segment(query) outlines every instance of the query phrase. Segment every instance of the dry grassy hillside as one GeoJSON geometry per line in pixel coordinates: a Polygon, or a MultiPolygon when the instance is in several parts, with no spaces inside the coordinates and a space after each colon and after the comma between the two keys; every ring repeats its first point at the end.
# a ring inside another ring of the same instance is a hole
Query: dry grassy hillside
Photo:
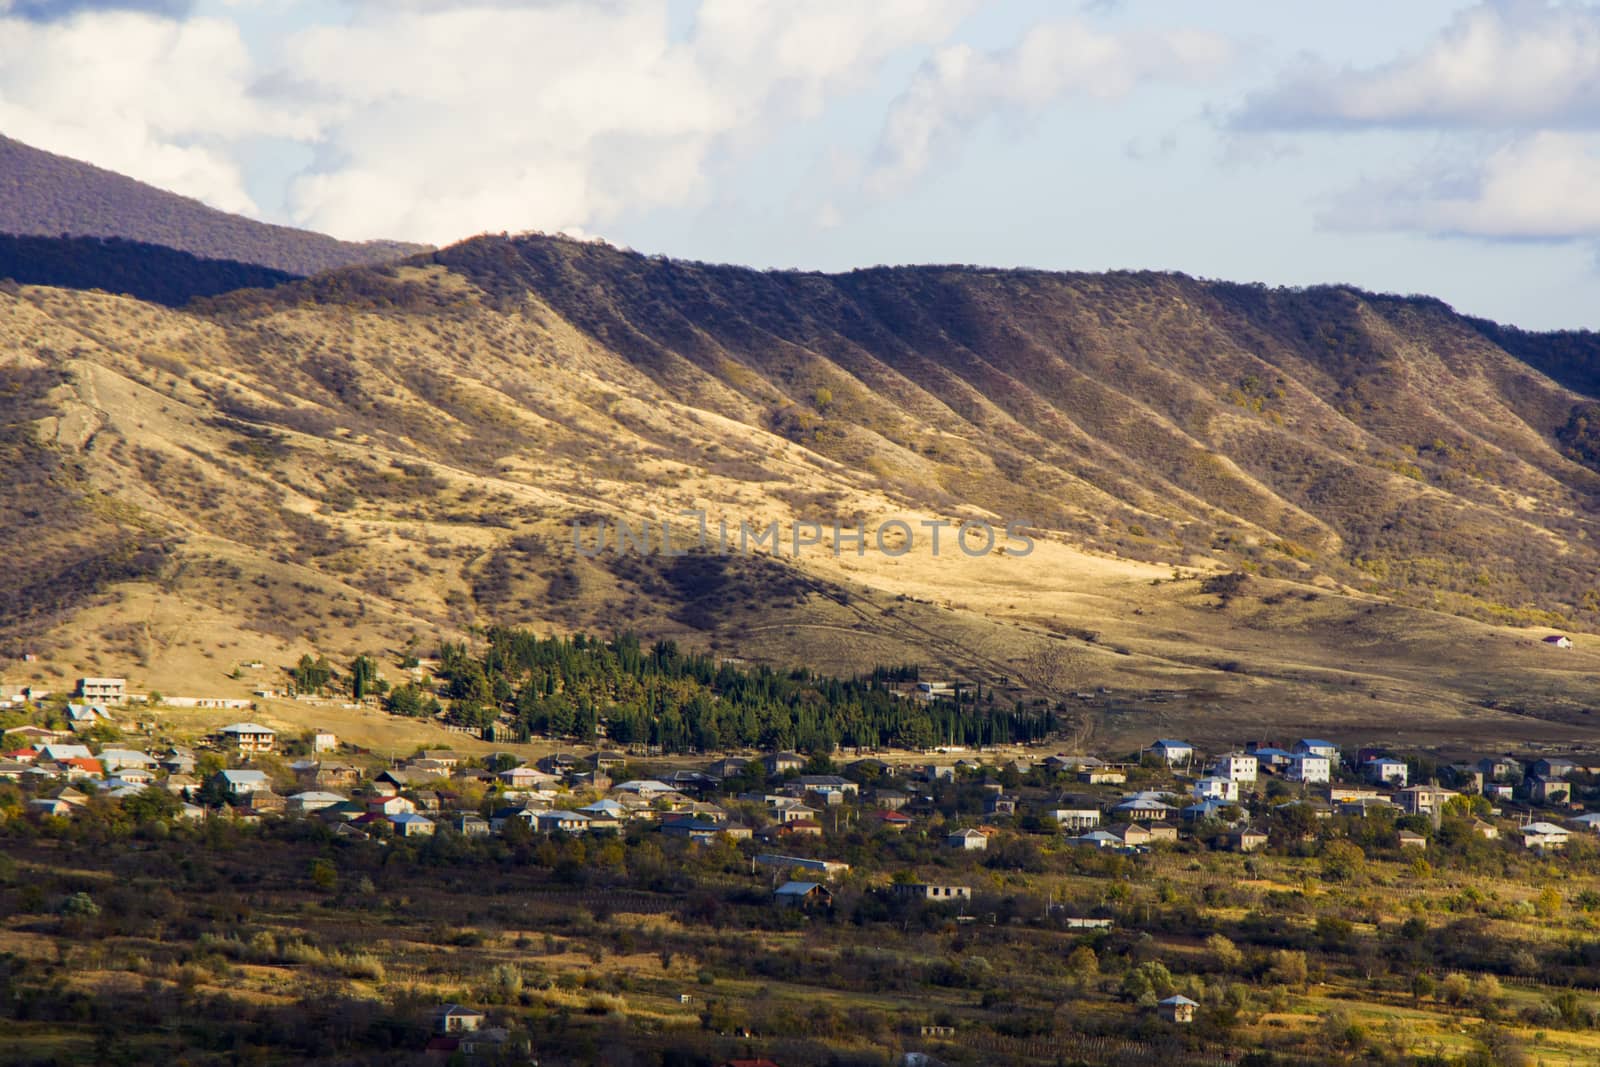
{"type": "Polygon", "coordinates": [[[8,454],[27,475],[6,484],[7,652],[43,651],[45,663],[7,672],[112,670],[168,692],[248,690],[263,678],[227,678],[238,661],[284,662],[313,646],[336,656],[421,644],[497,621],[561,630],[632,628],[741,655],[850,671],[881,662],[926,662],[1038,692],[1102,683],[1115,690],[1097,720],[1113,731],[1142,732],[1203,707],[1205,731],[1242,738],[1266,719],[1391,727],[1398,714],[1439,735],[1571,736],[1592,702],[1600,641],[1558,654],[1512,624],[1596,628],[1591,511],[1599,477],[1573,457],[1571,421],[1587,402],[1440,305],[1333,290],[1288,293],[1153,275],[1086,276],[938,268],[793,275],[675,263],[564,240],[482,238],[394,268],[343,271],[265,292],[238,292],[177,311],[101,294],[31,287],[0,295],[0,391],[8,454]],[[817,546],[798,559],[576,553],[573,519],[668,517],[691,508],[728,521],[1028,518],[1039,544],[1031,556],[834,555],[817,546]],[[1233,597],[1204,590],[1199,576],[1241,568],[1256,575],[1233,597]],[[1055,671],[1037,652],[1050,643],[1072,650],[1071,670],[1055,671]],[[1184,690],[1180,703],[1134,701],[1124,691],[1184,690]]]}

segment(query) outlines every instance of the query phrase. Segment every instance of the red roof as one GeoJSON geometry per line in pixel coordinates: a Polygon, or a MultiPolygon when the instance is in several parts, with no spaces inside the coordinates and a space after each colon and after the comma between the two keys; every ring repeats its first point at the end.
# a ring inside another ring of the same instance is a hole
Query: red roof
{"type": "Polygon", "coordinates": [[[95,774],[103,774],[103,767],[97,759],[78,757],[73,757],[58,761],[65,766],[77,768],[95,774]]]}
{"type": "Polygon", "coordinates": [[[880,821],[892,823],[904,823],[908,824],[914,821],[910,817],[896,811],[881,811],[876,814],[880,821]]]}
{"type": "Polygon", "coordinates": [[[25,762],[36,760],[40,753],[37,749],[31,747],[27,747],[4,753],[5,758],[25,762]]]}

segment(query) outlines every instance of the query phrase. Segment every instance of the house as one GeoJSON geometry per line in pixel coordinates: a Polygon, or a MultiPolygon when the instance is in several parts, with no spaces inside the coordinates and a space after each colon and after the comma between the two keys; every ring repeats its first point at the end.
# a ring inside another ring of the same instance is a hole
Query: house
{"type": "Polygon", "coordinates": [[[761,762],[768,775],[778,775],[802,770],[806,766],[807,758],[791,751],[782,751],[763,756],[761,762]]]}
{"type": "Polygon", "coordinates": [[[1600,831],[1600,812],[1581,815],[1571,819],[1571,823],[1580,830],[1591,831],[1600,831]]]}
{"type": "Polygon", "coordinates": [[[1132,821],[1162,821],[1174,810],[1163,798],[1164,794],[1147,791],[1141,791],[1125,798],[1110,809],[1112,813],[1132,821]]]}
{"type": "Polygon", "coordinates": [[[766,837],[808,836],[820,837],[824,831],[822,825],[814,819],[805,818],[785,822],[770,828],[764,832],[766,837]]]}
{"type": "Polygon", "coordinates": [[[78,679],[75,695],[87,701],[114,704],[124,703],[127,699],[125,678],[95,678],[86,677],[78,679]]]}
{"type": "Polygon", "coordinates": [[[580,759],[573,753],[555,753],[539,759],[535,765],[538,769],[554,776],[561,776],[572,772],[580,768],[580,759]]]}
{"type": "Polygon", "coordinates": [[[901,832],[913,825],[914,819],[897,811],[881,810],[874,813],[872,817],[882,828],[895,832],[901,832]]]}
{"type": "Polygon", "coordinates": [[[1233,752],[1217,758],[1213,765],[1213,774],[1240,783],[1253,783],[1258,779],[1259,761],[1255,755],[1245,752],[1233,752]]]}
{"type": "Polygon", "coordinates": [[[1222,800],[1209,799],[1184,807],[1179,814],[1183,820],[1190,822],[1196,822],[1204,819],[1221,818],[1224,811],[1232,807],[1237,810],[1237,808],[1222,800]]]}
{"type": "Polygon", "coordinates": [[[256,792],[270,791],[270,784],[266,774],[260,770],[240,769],[220,771],[210,780],[215,783],[230,797],[235,799],[242,798],[256,792]]]}
{"type": "Polygon", "coordinates": [[[1269,769],[1276,770],[1284,770],[1296,754],[1286,750],[1256,742],[1252,742],[1246,745],[1246,751],[1257,758],[1259,768],[1264,771],[1269,769]]]}
{"type": "Polygon", "coordinates": [[[969,851],[986,849],[988,842],[987,836],[976,830],[968,828],[946,835],[945,844],[949,847],[969,851]]]}
{"type": "Polygon", "coordinates": [[[1362,766],[1363,773],[1369,781],[1379,784],[1386,784],[1404,787],[1408,783],[1409,770],[1404,761],[1390,757],[1375,757],[1365,762],[1362,766]]]}
{"type": "Polygon", "coordinates": [[[1239,798],[1239,782],[1230,778],[1218,776],[1201,778],[1192,785],[1192,791],[1196,800],[1216,799],[1226,802],[1237,802],[1239,798]]]}
{"type": "Polygon", "coordinates": [[[200,786],[198,779],[188,774],[170,774],[160,783],[168,792],[178,796],[191,796],[200,786]]]}
{"type": "Polygon", "coordinates": [[[175,748],[159,762],[158,766],[170,774],[193,774],[196,768],[196,760],[194,754],[187,749],[175,748]]]}
{"type": "Polygon", "coordinates": [[[1478,761],[1477,768],[1483,774],[1486,781],[1518,781],[1524,777],[1524,769],[1520,761],[1507,757],[1486,757],[1478,761]]]}
{"type": "Polygon", "coordinates": [[[488,821],[473,813],[460,813],[452,818],[447,825],[461,835],[468,837],[484,836],[490,834],[490,827],[488,821]]]}
{"type": "Polygon", "coordinates": [[[872,800],[879,807],[887,810],[898,811],[907,806],[911,799],[909,795],[900,791],[889,789],[875,789],[872,794],[872,800]]]}
{"type": "Polygon", "coordinates": [[[1558,850],[1564,848],[1570,835],[1568,830],[1554,824],[1540,821],[1527,824],[1520,828],[1524,847],[1540,851],[1558,850]]]}
{"type": "Polygon", "coordinates": [[[693,842],[705,844],[713,841],[725,828],[718,823],[701,821],[691,818],[678,817],[664,820],[660,825],[661,832],[667,836],[685,838],[693,842]]]}
{"type": "Polygon", "coordinates": [[[442,1034],[452,1034],[475,1031],[481,1027],[485,1019],[485,1014],[459,1005],[451,1004],[437,1009],[434,1014],[435,1031],[442,1034]]]}
{"type": "MultiPolygon", "coordinates": [[[[750,761],[742,757],[727,757],[711,764],[706,772],[722,780],[738,776],[743,772],[750,761]]],[[[597,765],[597,769],[612,770],[617,768],[609,767],[601,767],[597,765]]],[[[612,753],[604,755],[613,755],[621,757],[622,753],[612,753]]]]}
{"type": "Polygon", "coordinates": [[[539,809],[518,807],[506,807],[492,810],[489,820],[491,831],[497,833],[504,831],[507,826],[515,822],[519,822],[530,830],[536,826],[536,819],[539,809]]]}
{"type": "Polygon", "coordinates": [[[1326,758],[1332,763],[1337,762],[1340,754],[1338,746],[1332,742],[1323,739],[1311,738],[1305,738],[1296,741],[1291,747],[1291,752],[1297,754],[1305,754],[1321,756],[1326,758]]]}
{"type": "Polygon", "coordinates": [[[1004,795],[994,795],[985,798],[984,805],[984,814],[1002,816],[1015,816],[1017,805],[1017,798],[1004,795]]]}
{"type": "Polygon", "coordinates": [[[247,753],[258,752],[270,753],[275,750],[276,732],[259,724],[247,722],[228,724],[219,731],[220,736],[229,744],[236,745],[239,751],[247,753]]]}
{"type": "Polygon", "coordinates": [[[435,833],[435,824],[430,819],[418,814],[405,812],[390,816],[388,820],[393,827],[396,834],[403,837],[427,836],[435,833]]]}
{"type": "Polygon", "coordinates": [[[67,744],[52,742],[44,745],[40,750],[40,755],[47,760],[59,762],[71,759],[92,759],[92,754],[88,747],[80,744],[67,744]]]}
{"type": "Polygon", "coordinates": [[[943,902],[971,899],[971,886],[921,883],[896,883],[891,887],[894,895],[898,897],[943,902]]]}
{"type": "Polygon", "coordinates": [[[1550,635],[1542,638],[1542,643],[1548,646],[1561,649],[1567,649],[1571,648],[1573,643],[1569,637],[1565,635],[1550,635]]]}
{"type": "MultiPolygon", "coordinates": [[[[595,752],[590,761],[593,768],[598,771],[609,772],[623,768],[627,762],[627,755],[622,752],[613,750],[595,752]]],[[[739,760],[741,768],[745,761],[739,760]]],[[[724,777],[719,773],[716,777],[724,777]]]]}
{"type": "Polygon", "coordinates": [[[920,772],[921,777],[928,782],[951,781],[955,780],[956,770],[954,765],[944,764],[930,764],[923,767],[920,772]]]}
{"type": "Polygon", "coordinates": [[[28,811],[45,816],[69,816],[73,810],[73,805],[58,798],[41,797],[29,800],[27,805],[28,811]]]}
{"type": "Polygon", "coordinates": [[[103,768],[97,759],[86,757],[73,757],[58,761],[69,780],[76,780],[87,777],[97,778],[103,776],[103,768]]]}
{"type": "Polygon", "coordinates": [[[775,819],[780,823],[784,824],[803,821],[814,821],[814,817],[820,814],[819,810],[812,808],[797,801],[790,801],[786,803],[774,805],[772,812],[775,819]]]}
{"type": "Polygon", "coordinates": [[[1065,839],[1069,844],[1090,846],[1098,848],[1105,848],[1120,847],[1124,844],[1118,836],[1110,832],[1096,829],[1065,839]]]}
{"type": "Polygon", "coordinates": [[[1179,1024],[1188,1024],[1193,1022],[1195,1010],[1199,1006],[1197,1002],[1179,993],[1159,1001],[1157,1007],[1161,1018],[1166,1021],[1179,1024]]]}
{"type": "Polygon", "coordinates": [[[845,798],[857,796],[859,792],[858,784],[842,777],[833,775],[802,775],[789,784],[804,791],[828,798],[830,803],[834,803],[833,797],[845,798]]]}
{"type": "Polygon", "coordinates": [[[1145,828],[1149,835],[1148,840],[1152,843],[1176,843],[1179,839],[1179,828],[1176,824],[1167,822],[1159,822],[1150,824],[1145,828]]]}
{"type": "Polygon", "coordinates": [[[1541,758],[1533,763],[1529,770],[1530,774],[1546,778],[1563,778],[1583,769],[1575,760],[1568,758],[1541,758]]]}
{"type": "Polygon", "coordinates": [[[672,787],[663,782],[655,780],[629,780],[615,786],[613,791],[620,794],[632,794],[644,800],[649,801],[674,792],[672,787]]]}
{"type": "Polygon", "coordinates": [[[540,771],[535,767],[525,765],[508,769],[500,772],[496,777],[508,787],[513,789],[526,790],[534,789],[541,783],[554,781],[553,777],[540,771]]]}
{"type": "Polygon", "coordinates": [[[1492,824],[1480,818],[1475,818],[1471,825],[1472,831],[1485,839],[1494,840],[1499,838],[1499,829],[1492,824]]]}
{"type": "Polygon", "coordinates": [[[311,746],[313,753],[319,753],[335,751],[339,748],[338,738],[333,732],[323,729],[317,729],[312,733],[311,746]]]}
{"type": "Polygon", "coordinates": [[[148,769],[156,766],[156,761],[146,753],[125,749],[108,748],[100,751],[97,756],[106,773],[115,773],[125,768],[135,768],[148,769]]]}
{"type": "Polygon", "coordinates": [[[1127,782],[1127,774],[1119,768],[1103,766],[1101,767],[1086,767],[1079,770],[1076,777],[1079,782],[1085,784],[1106,784],[1119,785],[1127,782]]]}
{"type": "Polygon", "coordinates": [[[1244,852],[1249,852],[1264,846],[1268,843],[1269,838],[1266,833],[1247,826],[1232,831],[1226,835],[1226,841],[1229,848],[1235,851],[1244,852]]]}
{"type": "Polygon", "coordinates": [[[1527,778],[1528,798],[1535,803],[1547,805],[1565,804],[1570,802],[1571,794],[1571,786],[1569,782],[1557,777],[1546,777],[1536,773],[1527,778]]]}
{"type": "Polygon", "coordinates": [[[814,906],[832,906],[832,893],[824,884],[812,882],[789,881],[774,891],[774,900],[780,904],[806,908],[814,906]]]}
{"type": "Polygon", "coordinates": [[[588,829],[590,820],[588,816],[578,812],[562,810],[553,810],[538,812],[535,818],[535,828],[542,832],[581,833],[588,829]]]}
{"type": "Polygon", "coordinates": [[[75,732],[87,729],[97,725],[112,723],[112,719],[101,706],[70,703],[67,706],[68,725],[70,730],[75,732]]]}
{"type": "Polygon", "coordinates": [[[255,816],[267,813],[286,811],[286,799],[268,788],[251,792],[239,798],[237,813],[255,816]]]}
{"type": "Polygon", "coordinates": [[[1286,780],[1308,784],[1327,783],[1331,781],[1332,762],[1327,756],[1310,753],[1302,753],[1291,756],[1285,768],[1284,775],[1286,780]]]}
{"type": "Polygon", "coordinates": [[[1052,774],[1069,773],[1074,773],[1080,770],[1102,766],[1102,761],[1095,757],[1063,754],[1057,754],[1045,758],[1043,764],[1046,770],[1052,774]]]}
{"type": "Polygon", "coordinates": [[[305,814],[325,809],[345,802],[348,798],[336,793],[320,791],[302,791],[286,798],[286,809],[292,813],[305,814]]]}
{"type": "Polygon", "coordinates": [[[1050,812],[1058,827],[1064,831],[1082,831],[1098,827],[1101,822],[1101,812],[1094,808],[1058,808],[1050,812]]]}
{"type": "Polygon", "coordinates": [[[1102,832],[1110,834],[1120,845],[1128,847],[1135,847],[1149,843],[1152,837],[1151,833],[1145,827],[1135,823],[1111,827],[1102,832]]]}
{"type": "Polygon", "coordinates": [[[367,806],[368,810],[384,816],[391,816],[401,814],[416,814],[416,805],[411,799],[396,794],[382,797],[368,801],[367,806]]]}
{"type": "Polygon", "coordinates": [[[1430,815],[1441,810],[1448,801],[1459,796],[1457,792],[1434,785],[1418,785],[1399,789],[1395,795],[1396,804],[1407,814],[1416,815],[1430,815]]]}
{"type": "Polygon", "coordinates": [[[1169,766],[1182,763],[1188,763],[1193,759],[1195,752],[1194,747],[1188,743],[1180,740],[1170,739],[1159,739],[1150,747],[1149,751],[1164,761],[1169,766]]]}
{"type": "Polygon", "coordinates": [[[1417,848],[1426,849],[1428,842],[1426,836],[1407,830],[1401,830],[1398,834],[1398,843],[1401,848],[1417,848]]]}
{"type": "Polygon", "coordinates": [[[850,867],[848,863],[776,854],[764,853],[756,856],[754,863],[763,866],[790,869],[798,869],[823,873],[831,877],[849,872],[850,867]]]}

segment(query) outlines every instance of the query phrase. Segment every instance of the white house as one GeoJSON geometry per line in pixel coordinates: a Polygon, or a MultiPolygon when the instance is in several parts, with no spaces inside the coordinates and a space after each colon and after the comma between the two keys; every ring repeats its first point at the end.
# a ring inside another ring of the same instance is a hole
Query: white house
{"type": "Polygon", "coordinates": [[[1175,764],[1186,763],[1193,759],[1196,749],[1190,744],[1181,740],[1169,739],[1159,739],[1150,747],[1149,751],[1161,758],[1170,766],[1175,764]]]}
{"type": "Polygon", "coordinates": [[[1098,827],[1101,822],[1101,812],[1093,807],[1083,809],[1055,809],[1050,813],[1062,831],[1081,831],[1098,827]]]}
{"type": "Polygon", "coordinates": [[[289,796],[286,800],[286,809],[292,812],[308,813],[320,810],[346,802],[348,798],[336,793],[319,791],[306,791],[289,796]]]}
{"type": "Polygon", "coordinates": [[[965,829],[946,835],[945,842],[947,846],[963,850],[986,850],[989,839],[982,833],[973,829],[965,829]]]}
{"type": "Polygon", "coordinates": [[[1291,757],[1284,774],[1285,780],[1307,783],[1329,783],[1331,779],[1331,761],[1328,756],[1309,753],[1300,753],[1291,757]]]}
{"type": "Polygon", "coordinates": [[[1237,783],[1254,783],[1257,779],[1259,766],[1257,757],[1253,754],[1242,752],[1233,752],[1220,757],[1214,762],[1213,771],[1218,776],[1227,778],[1237,783]]]}
{"type": "Polygon", "coordinates": [[[1524,846],[1530,849],[1541,850],[1556,850],[1565,847],[1570,833],[1566,828],[1542,821],[1528,824],[1520,828],[1524,846]]]}
{"type": "Polygon", "coordinates": [[[1408,783],[1409,771],[1407,766],[1403,761],[1390,757],[1379,757],[1367,761],[1363,766],[1363,772],[1370,781],[1404,787],[1408,783]]]}
{"type": "Polygon", "coordinates": [[[1314,738],[1305,738],[1297,741],[1291,746],[1291,752],[1299,754],[1306,754],[1322,756],[1328,758],[1330,762],[1339,760],[1339,749],[1337,745],[1327,740],[1314,738]]]}
{"type": "Polygon", "coordinates": [[[96,678],[86,677],[78,679],[76,695],[88,701],[111,703],[123,703],[126,699],[126,678],[96,678]]]}
{"type": "Polygon", "coordinates": [[[265,773],[259,770],[241,769],[220,771],[215,780],[220,780],[221,787],[232,796],[240,797],[259,792],[270,791],[270,783],[265,773]]]}
{"type": "Polygon", "coordinates": [[[1236,802],[1239,798],[1239,783],[1231,778],[1216,776],[1201,778],[1193,784],[1192,789],[1195,799],[1200,800],[1214,799],[1229,802],[1236,802]]]}
{"type": "Polygon", "coordinates": [[[226,741],[237,746],[241,752],[270,752],[274,751],[276,734],[269,728],[255,723],[242,722],[226,725],[219,732],[226,741]]]}
{"type": "Polygon", "coordinates": [[[435,831],[435,824],[424,816],[411,812],[404,812],[389,816],[388,820],[393,827],[396,834],[403,837],[423,836],[432,835],[435,831]]]}

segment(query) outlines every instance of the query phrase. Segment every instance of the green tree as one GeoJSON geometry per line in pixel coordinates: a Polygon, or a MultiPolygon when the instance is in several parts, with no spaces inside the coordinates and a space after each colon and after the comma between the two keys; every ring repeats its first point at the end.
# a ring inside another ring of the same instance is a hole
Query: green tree
{"type": "Polygon", "coordinates": [[[377,691],[378,677],[378,664],[370,657],[362,653],[352,661],[350,668],[350,687],[352,697],[358,701],[377,691]]]}

